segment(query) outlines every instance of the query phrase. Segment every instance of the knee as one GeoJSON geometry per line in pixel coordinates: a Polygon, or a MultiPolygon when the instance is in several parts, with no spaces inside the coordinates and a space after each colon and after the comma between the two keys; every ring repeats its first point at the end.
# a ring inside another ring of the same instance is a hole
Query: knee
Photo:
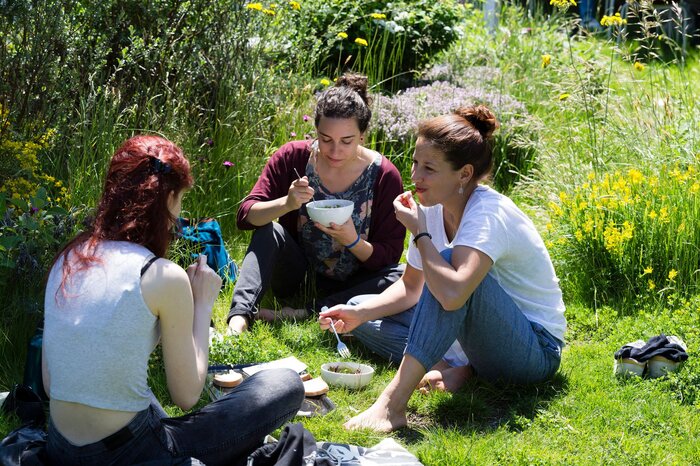
{"type": "Polygon", "coordinates": [[[262,389],[269,394],[270,398],[297,408],[301,405],[305,395],[303,383],[298,373],[291,369],[271,369],[259,372],[260,384],[262,389]]]}
{"type": "Polygon", "coordinates": [[[372,297],[377,296],[376,294],[367,294],[365,295],[360,295],[352,297],[347,303],[347,305],[351,306],[355,306],[363,302],[372,297]]]}
{"type": "Polygon", "coordinates": [[[251,244],[262,244],[267,245],[273,242],[279,244],[283,240],[285,233],[284,227],[276,222],[271,222],[255,229],[251,238],[251,244]]]}

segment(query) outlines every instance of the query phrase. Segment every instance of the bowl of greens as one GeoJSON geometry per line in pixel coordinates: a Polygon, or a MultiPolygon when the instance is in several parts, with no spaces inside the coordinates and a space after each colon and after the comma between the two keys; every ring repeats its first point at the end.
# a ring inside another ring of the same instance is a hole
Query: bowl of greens
{"type": "Polygon", "coordinates": [[[358,389],[367,385],[371,380],[375,371],[371,366],[364,364],[352,362],[332,362],[321,365],[321,376],[324,381],[330,385],[335,386],[339,386],[354,389],[358,389]]]}
{"type": "Polygon", "coordinates": [[[335,199],[327,199],[323,200],[313,201],[306,204],[306,208],[309,216],[313,221],[317,222],[326,227],[329,227],[331,222],[337,225],[343,225],[350,217],[354,208],[354,204],[351,200],[335,199]]]}

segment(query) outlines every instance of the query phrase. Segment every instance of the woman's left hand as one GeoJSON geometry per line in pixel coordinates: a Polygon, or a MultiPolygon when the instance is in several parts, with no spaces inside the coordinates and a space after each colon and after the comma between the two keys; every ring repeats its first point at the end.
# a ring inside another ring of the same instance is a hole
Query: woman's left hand
{"type": "Polygon", "coordinates": [[[314,222],[314,226],[326,234],[330,236],[343,245],[348,245],[353,243],[357,238],[358,233],[357,232],[351,218],[341,225],[331,223],[329,227],[326,227],[317,222],[314,222]]]}

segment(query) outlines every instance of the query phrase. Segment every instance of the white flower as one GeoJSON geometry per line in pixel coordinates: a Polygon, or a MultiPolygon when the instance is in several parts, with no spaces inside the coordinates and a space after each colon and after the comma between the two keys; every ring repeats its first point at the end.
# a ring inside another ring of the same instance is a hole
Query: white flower
{"type": "Polygon", "coordinates": [[[385,24],[386,29],[390,31],[392,33],[404,32],[405,28],[404,27],[399,25],[394,21],[386,21],[385,24]]]}

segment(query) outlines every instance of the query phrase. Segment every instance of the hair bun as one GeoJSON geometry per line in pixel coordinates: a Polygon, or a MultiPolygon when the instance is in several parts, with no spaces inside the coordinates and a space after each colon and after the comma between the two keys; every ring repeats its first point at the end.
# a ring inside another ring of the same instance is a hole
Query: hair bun
{"type": "Polygon", "coordinates": [[[352,89],[359,94],[362,99],[367,105],[371,104],[370,98],[368,94],[368,79],[366,76],[356,73],[346,73],[336,79],[335,86],[338,87],[347,87],[352,89]]]}
{"type": "Polygon", "coordinates": [[[474,106],[459,107],[453,112],[465,119],[477,129],[484,139],[488,139],[499,126],[499,124],[495,116],[488,107],[481,105],[474,106]]]}

